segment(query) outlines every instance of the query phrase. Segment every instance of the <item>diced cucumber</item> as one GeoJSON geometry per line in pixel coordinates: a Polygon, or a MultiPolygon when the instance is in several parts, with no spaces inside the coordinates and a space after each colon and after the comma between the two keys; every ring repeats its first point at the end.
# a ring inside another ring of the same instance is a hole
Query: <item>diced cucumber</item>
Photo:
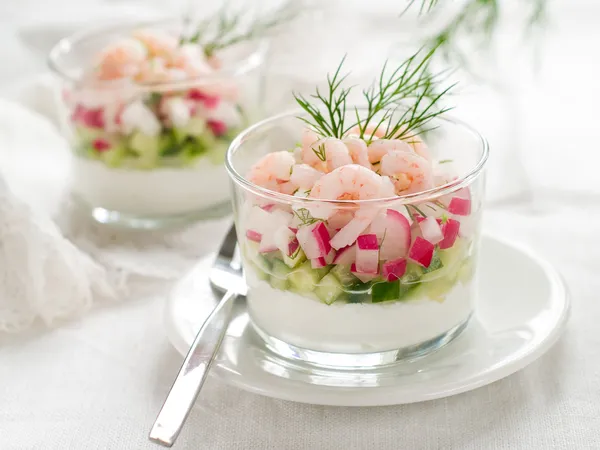
{"type": "Polygon", "coordinates": [[[284,264],[282,260],[274,259],[271,271],[270,282],[271,286],[277,289],[283,290],[287,290],[289,286],[289,283],[287,279],[290,272],[290,270],[286,264],[284,264]]]}
{"type": "Polygon", "coordinates": [[[177,141],[181,144],[188,137],[197,137],[203,135],[206,130],[206,122],[203,118],[199,117],[192,117],[184,127],[177,128],[173,128],[174,135],[177,141]]]}
{"type": "Polygon", "coordinates": [[[225,159],[226,152],[229,146],[229,141],[217,140],[212,146],[208,147],[207,156],[212,164],[219,165],[224,163],[225,159]]]}
{"type": "Polygon", "coordinates": [[[365,292],[355,293],[357,292],[351,292],[353,293],[349,293],[346,295],[347,301],[347,303],[369,303],[371,302],[371,298],[369,293],[365,292]]]}
{"type": "Polygon", "coordinates": [[[329,305],[339,299],[344,293],[343,288],[339,281],[335,276],[331,274],[326,274],[321,280],[315,290],[316,295],[318,296],[320,300],[329,305]]]}
{"type": "Polygon", "coordinates": [[[416,288],[419,284],[404,284],[399,280],[395,280],[397,281],[377,283],[373,285],[372,292],[372,303],[378,303],[388,301],[398,301],[407,299],[408,294],[416,288]]]}
{"type": "Polygon", "coordinates": [[[415,284],[419,282],[422,276],[422,267],[416,264],[410,263],[407,267],[405,274],[401,278],[401,283],[409,285],[411,284],[415,284]]]}
{"type": "Polygon", "coordinates": [[[299,292],[312,292],[320,279],[319,274],[311,266],[310,261],[306,261],[301,265],[290,273],[288,278],[292,287],[299,292]]]}
{"type": "Polygon", "coordinates": [[[383,282],[374,284],[372,288],[372,303],[378,303],[386,301],[396,301],[399,297],[399,288],[400,284],[399,280],[389,282],[383,282]]]}
{"type": "Polygon", "coordinates": [[[475,271],[476,266],[474,262],[474,257],[470,256],[464,260],[459,270],[457,275],[458,279],[463,285],[469,283],[473,278],[475,271]]]}
{"type": "Polygon", "coordinates": [[[109,150],[99,153],[100,158],[107,166],[112,167],[118,167],[123,161],[123,160],[127,154],[127,150],[126,146],[121,143],[113,145],[109,150]]]}
{"type": "Polygon", "coordinates": [[[421,283],[419,295],[420,294],[424,295],[430,299],[442,303],[445,299],[445,298],[449,291],[453,288],[454,284],[454,280],[444,277],[433,281],[421,283]]]}
{"type": "Polygon", "coordinates": [[[290,268],[294,268],[305,261],[306,261],[306,256],[302,249],[298,248],[296,252],[291,256],[288,256],[284,254],[283,255],[282,254],[284,263],[290,268]]]}
{"type": "Polygon", "coordinates": [[[441,250],[437,250],[436,253],[439,257],[443,265],[449,269],[455,270],[457,269],[457,265],[461,260],[465,258],[467,253],[469,244],[468,240],[461,238],[457,238],[453,246],[447,249],[441,250]]]}
{"type": "Polygon", "coordinates": [[[434,254],[430,264],[428,267],[422,269],[422,274],[427,274],[438,270],[445,266],[444,265],[437,251],[434,254]]]}
{"type": "Polygon", "coordinates": [[[75,133],[78,138],[84,142],[89,143],[93,141],[98,138],[103,137],[105,134],[104,130],[100,128],[94,128],[82,126],[77,126],[75,129],[75,133]]]}
{"type": "Polygon", "coordinates": [[[160,137],[157,137],[146,135],[140,132],[135,132],[130,139],[129,146],[138,156],[138,168],[145,168],[149,169],[154,167],[158,164],[160,149],[160,137]]]}
{"type": "Polygon", "coordinates": [[[359,280],[351,273],[350,266],[344,265],[335,265],[331,270],[331,274],[335,275],[340,282],[344,286],[350,286],[356,283],[359,280]]]}
{"type": "Polygon", "coordinates": [[[271,272],[271,263],[263,256],[258,252],[259,244],[251,241],[246,241],[246,245],[244,245],[244,255],[246,259],[255,269],[256,274],[258,278],[264,280],[268,280],[271,272]]]}

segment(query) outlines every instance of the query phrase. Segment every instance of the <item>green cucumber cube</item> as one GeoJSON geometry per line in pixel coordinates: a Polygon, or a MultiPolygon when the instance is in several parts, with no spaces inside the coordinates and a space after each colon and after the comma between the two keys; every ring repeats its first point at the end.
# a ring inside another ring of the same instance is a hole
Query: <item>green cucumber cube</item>
{"type": "Polygon", "coordinates": [[[217,140],[214,144],[209,147],[207,152],[207,156],[212,164],[219,165],[224,163],[225,159],[226,152],[229,146],[229,141],[217,140]]]}
{"type": "Polygon", "coordinates": [[[331,270],[331,274],[335,275],[340,282],[344,286],[350,286],[355,284],[358,280],[351,272],[349,265],[335,265],[331,270]]]}
{"type": "Polygon", "coordinates": [[[306,261],[297,268],[292,271],[289,275],[288,278],[291,285],[297,292],[312,292],[320,279],[318,274],[311,266],[310,261],[306,261]]]}
{"type": "Polygon", "coordinates": [[[385,282],[377,283],[372,286],[372,303],[378,303],[388,301],[395,301],[399,299],[400,281],[396,280],[391,282],[385,282]]]}
{"type": "Polygon", "coordinates": [[[112,167],[118,167],[122,163],[124,159],[127,154],[127,150],[126,146],[121,143],[112,145],[114,146],[106,151],[99,153],[100,158],[107,166],[112,167]]]}
{"type": "Polygon", "coordinates": [[[149,169],[156,167],[159,159],[161,139],[160,137],[150,136],[144,134],[140,132],[136,132],[130,137],[129,146],[138,156],[138,167],[149,169]]]}
{"type": "Polygon", "coordinates": [[[306,261],[306,256],[302,249],[298,247],[298,249],[292,256],[288,256],[284,254],[283,255],[282,254],[284,263],[290,268],[292,269],[296,267],[300,264],[306,261]]]}
{"type": "Polygon", "coordinates": [[[332,274],[326,274],[320,281],[318,285],[315,290],[316,295],[318,296],[321,301],[328,305],[332,304],[344,294],[343,288],[338,279],[332,274]]]}
{"type": "Polygon", "coordinates": [[[184,127],[176,128],[173,129],[174,135],[177,141],[181,144],[187,137],[197,137],[203,135],[206,130],[206,122],[203,118],[199,117],[192,117],[184,127]]]}
{"type": "Polygon", "coordinates": [[[277,289],[283,290],[287,290],[289,286],[289,283],[287,279],[290,272],[290,270],[286,264],[282,261],[274,258],[271,271],[270,282],[271,286],[277,289]]]}

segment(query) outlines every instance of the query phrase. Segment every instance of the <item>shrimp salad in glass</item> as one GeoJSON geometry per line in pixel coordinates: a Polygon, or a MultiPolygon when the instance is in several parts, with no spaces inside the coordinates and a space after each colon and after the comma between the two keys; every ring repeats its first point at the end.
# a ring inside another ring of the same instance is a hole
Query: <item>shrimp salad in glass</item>
{"type": "Polygon", "coordinates": [[[63,95],[68,107],[76,141],[76,149],[79,156],[98,161],[109,167],[148,170],[160,167],[184,167],[193,165],[202,158],[213,164],[222,164],[228,144],[242,126],[247,124],[240,98],[239,88],[234,78],[221,74],[222,61],[218,54],[207,56],[200,45],[193,43],[181,43],[176,33],[157,28],[144,28],[133,30],[102,47],[92,58],[90,67],[83,67],[83,75],[77,83],[65,89],[63,95]]]}
{"type": "Polygon", "coordinates": [[[252,205],[243,211],[244,236],[243,249],[254,276],[269,283],[273,288],[302,294],[328,305],[335,303],[374,303],[403,301],[420,298],[443,302],[455,285],[470,282],[474,270],[470,257],[474,223],[478,218],[472,214],[470,189],[466,188],[434,201],[393,204],[393,198],[424,192],[447,183],[454,177],[440,164],[434,163],[423,140],[417,136],[406,139],[380,139],[375,134],[361,139],[352,129],[344,138],[323,138],[307,127],[303,133],[300,145],[292,151],[279,151],[267,154],[252,166],[245,177],[253,184],[270,191],[295,197],[325,201],[302,204],[288,203],[250,196],[252,205]],[[376,201],[360,206],[352,201],[376,201]],[[377,199],[386,199],[387,203],[377,204],[377,199]]]}

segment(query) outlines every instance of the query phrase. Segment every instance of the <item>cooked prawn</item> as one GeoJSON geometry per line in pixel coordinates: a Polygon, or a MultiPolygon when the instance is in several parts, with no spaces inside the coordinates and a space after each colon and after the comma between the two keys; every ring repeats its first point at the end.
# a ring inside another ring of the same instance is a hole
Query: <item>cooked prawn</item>
{"type": "Polygon", "coordinates": [[[374,141],[367,147],[369,162],[374,163],[380,162],[383,156],[393,151],[399,151],[412,152],[413,150],[411,146],[406,142],[402,140],[396,139],[381,139],[374,141]]]}
{"type": "Polygon", "coordinates": [[[393,151],[384,155],[381,160],[381,165],[380,169],[382,174],[389,176],[395,187],[395,190],[398,195],[420,192],[433,188],[434,180],[432,167],[429,161],[413,152],[399,151],[393,151]]]}
{"type": "Polygon", "coordinates": [[[357,138],[353,137],[349,137],[342,140],[342,141],[346,146],[349,152],[351,158],[353,162],[369,169],[371,169],[371,166],[367,149],[367,146],[364,140],[357,138]]]}
{"type": "Polygon", "coordinates": [[[348,148],[341,140],[334,138],[327,138],[316,141],[311,145],[303,148],[303,162],[315,168],[324,172],[329,172],[345,165],[353,164],[348,148]]]}
{"type": "Polygon", "coordinates": [[[306,190],[308,190],[312,188],[316,181],[322,177],[323,173],[306,164],[297,164],[292,167],[292,171],[290,181],[299,188],[306,190]]]}
{"type": "Polygon", "coordinates": [[[145,46],[150,57],[154,57],[158,56],[170,59],[175,52],[178,46],[178,41],[176,37],[168,33],[155,30],[140,29],[133,32],[132,37],[136,39],[145,46]]]}
{"type": "Polygon", "coordinates": [[[377,198],[381,196],[382,181],[381,176],[362,166],[354,164],[350,164],[338,168],[320,178],[314,185],[311,191],[310,197],[331,200],[363,200],[377,198]]]}
{"type": "MultiPolygon", "coordinates": [[[[364,135],[364,138],[379,139],[384,138],[386,127],[382,126],[371,125],[366,127],[364,135]]],[[[359,127],[355,125],[347,134],[348,137],[360,137],[361,132],[359,127]]]]}
{"type": "Polygon", "coordinates": [[[146,60],[147,54],[146,48],[138,41],[134,39],[123,39],[108,46],[100,53],[97,65],[97,75],[100,80],[111,80],[136,75],[139,66],[146,60]]]}
{"type": "Polygon", "coordinates": [[[293,155],[286,151],[280,151],[267,154],[256,163],[250,170],[248,176],[248,180],[253,183],[264,188],[278,192],[289,193],[293,193],[289,184],[290,176],[291,178],[292,167],[295,163],[293,155]]]}

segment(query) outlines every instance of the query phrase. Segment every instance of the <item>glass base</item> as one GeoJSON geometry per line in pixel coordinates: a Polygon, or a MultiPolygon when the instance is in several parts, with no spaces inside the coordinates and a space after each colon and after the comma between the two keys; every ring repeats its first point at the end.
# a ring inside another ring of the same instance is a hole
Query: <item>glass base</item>
{"type": "Polygon", "coordinates": [[[431,339],[416,345],[406,347],[399,349],[380,352],[366,353],[334,353],[311,350],[298,347],[275,338],[267,334],[251,321],[254,329],[269,350],[281,357],[286,359],[300,362],[321,368],[339,370],[366,370],[415,360],[424,357],[448,344],[458,336],[466,327],[471,317],[470,315],[466,320],[444,333],[431,339]]]}
{"type": "Polygon", "coordinates": [[[168,216],[146,216],[131,214],[110,210],[100,207],[92,207],[85,205],[90,212],[91,217],[98,223],[124,228],[132,229],[151,230],[179,227],[187,225],[199,221],[217,219],[221,218],[231,213],[231,202],[229,201],[217,204],[203,210],[183,214],[168,216]]]}

